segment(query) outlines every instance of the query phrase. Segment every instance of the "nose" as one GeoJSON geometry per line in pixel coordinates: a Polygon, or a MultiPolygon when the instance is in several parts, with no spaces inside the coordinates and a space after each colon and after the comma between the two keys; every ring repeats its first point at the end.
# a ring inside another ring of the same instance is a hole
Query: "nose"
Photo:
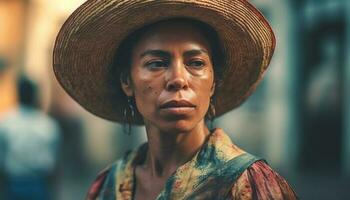
{"type": "Polygon", "coordinates": [[[188,85],[186,69],[182,62],[177,61],[176,63],[175,63],[170,67],[169,68],[166,75],[166,88],[168,91],[172,91],[185,90],[188,88],[188,85]]]}

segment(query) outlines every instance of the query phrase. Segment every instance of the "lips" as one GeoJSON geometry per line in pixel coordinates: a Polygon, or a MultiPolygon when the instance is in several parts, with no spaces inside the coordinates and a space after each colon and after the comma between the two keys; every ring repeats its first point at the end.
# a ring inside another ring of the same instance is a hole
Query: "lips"
{"type": "Polygon", "coordinates": [[[174,108],[192,108],[196,107],[196,106],[188,101],[184,100],[173,100],[166,102],[160,106],[161,109],[174,108]]]}

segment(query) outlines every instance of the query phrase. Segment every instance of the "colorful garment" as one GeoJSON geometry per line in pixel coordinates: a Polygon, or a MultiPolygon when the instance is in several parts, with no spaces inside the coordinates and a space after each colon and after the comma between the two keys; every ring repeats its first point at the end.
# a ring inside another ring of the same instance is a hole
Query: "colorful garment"
{"type": "MultiPolygon", "coordinates": [[[[208,140],[192,159],[177,169],[168,179],[163,190],[155,200],[200,199],[229,199],[233,200],[264,199],[297,199],[295,193],[285,180],[269,167],[264,160],[255,157],[247,153],[240,153],[237,148],[231,141],[229,137],[220,129],[217,129],[210,135],[208,140]]],[[[136,151],[129,153],[123,158],[112,165],[101,173],[93,184],[89,191],[87,200],[132,200],[134,189],[134,170],[145,158],[147,150],[147,144],[144,144],[136,151]]]]}

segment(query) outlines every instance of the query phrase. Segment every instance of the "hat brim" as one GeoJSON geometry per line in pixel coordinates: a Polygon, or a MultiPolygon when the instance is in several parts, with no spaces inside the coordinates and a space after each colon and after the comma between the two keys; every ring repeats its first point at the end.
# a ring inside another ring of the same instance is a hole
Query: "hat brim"
{"type": "MultiPolygon", "coordinates": [[[[192,0],[161,0],[134,1],[118,0],[104,0],[98,1],[88,0],[69,17],[62,27],[57,37],[54,49],[53,66],[55,74],[59,82],[71,97],[87,110],[98,116],[112,121],[123,122],[123,111],[125,103],[123,99],[119,98],[122,92],[120,85],[116,85],[114,89],[110,87],[107,78],[109,72],[108,67],[112,62],[116,50],[126,36],[143,26],[167,19],[183,17],[199,20],[211,26],[217,31],[225,56],[225,71],[221,86],[215,89],[215,101],[216,117],[221,115],[240,105],[254,90],[263,75],[269,64],[275,48],[275,39],[272,29],[260,12],[245,0],[198,1],[192,0]]],[[[135,124],[143,124],[142,118],[135,119],[135,124]]]]}

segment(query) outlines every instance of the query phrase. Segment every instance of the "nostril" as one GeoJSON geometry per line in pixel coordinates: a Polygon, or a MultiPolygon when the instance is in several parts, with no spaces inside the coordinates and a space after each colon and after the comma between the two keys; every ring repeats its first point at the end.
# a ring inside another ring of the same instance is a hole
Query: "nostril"
{"type": "Polygon", "coordinates": [[[169,81],[167,85],[167,89],[170,91],[176,90],[187,89],[188,87],[187,82],[183,79],[178,78],[176,79],[175,79],[171,81],[169,81]]]}
{"type": "Polygon", "coordinates": [[[173,85],[169,85],[168,88],[169,91],[172,91],[176,89],[177,88],[173,85]]]}

